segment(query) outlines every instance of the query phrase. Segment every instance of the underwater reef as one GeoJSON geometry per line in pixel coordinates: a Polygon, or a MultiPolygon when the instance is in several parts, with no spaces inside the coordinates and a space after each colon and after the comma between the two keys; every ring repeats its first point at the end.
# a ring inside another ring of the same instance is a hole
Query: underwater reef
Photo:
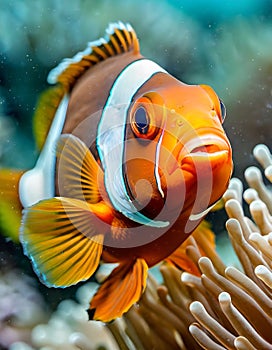
{"type": "Polygon", "coordinates": [[[33,327],[42,322],[46,322],[48,318],[48,310],[40,293],[38,292],[36,282],[19,269],[14,267],[7,256],[3,254],[0,254],[1,267],[0,272],[0,349],[6,349],[13,343],[20,341],[31,342],[31,335],[33,327]]]}
{"type": "MultiPolygon", "coordinates": [[[[236,260],[234,266],[225,263],[209,238],[209,229],[207,225],[200,226],[186,242],[185,252],[192,265],[192,273],[181,271],[169,263],[161,263],[155,277],[152,271],[150,274],[146,290],[140,301],[136,304],[122,317],[108,324],[87,320],[87,314],[85,310],[88,306],[90,294],[96,292],[96,283],[85,284],[77,290],[76,300],[66,300],[62,301],[47,323],[38,324],[33,328],[29,342],[16,342],[10,346],[10,350],[31,350],[35,349],[50,350],[94,350],[101,349],[122,350],[169,349],[196,350],[200,349],[221,350],[267,350],[272,349],[272,263],[272,192],[270,188],[272,180],[272,156],[266,145],[257,145],[253,152],[255,157],[263,168],[263,172],[256,166],[249,166],[244,173],[249,187],[244,190],[241,180],[233,178],[228,189],[223,197],[228,218],[226,225],[229,239],[224,241],[226,254],[230,255],[235,254],[236,260]],[[248,216],[244,211],[243,199],[248,207],[248,216]]],[[[105,274],[103,270],[97,272],[97,280],[103,279],[105,274]]]]}

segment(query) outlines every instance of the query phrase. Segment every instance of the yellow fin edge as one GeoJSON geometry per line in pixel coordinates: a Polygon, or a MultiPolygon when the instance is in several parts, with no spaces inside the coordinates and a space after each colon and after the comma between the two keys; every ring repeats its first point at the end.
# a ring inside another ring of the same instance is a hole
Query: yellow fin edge
{"type": "Polygon", "coordinates": [[[33,118],[33,128],[34,136],[37,148],[41,150],[44,144],[52,122],[56,113],[58,107],[66,92],[63,86],[59,84],[55,86],[49,88],[42,93],[39,98],[35,111],[33,118]]]}
{"type": "Polygon", "coordinates": [[[21,219],[21,215],[22,207],[19,199],[19,195],[18,191],[19,181],[23,173],[23,171],[4,169],[0,169],[0,229],[2,233],[16,243],[20,242],[19,241],[19,230],[21,219]]]}

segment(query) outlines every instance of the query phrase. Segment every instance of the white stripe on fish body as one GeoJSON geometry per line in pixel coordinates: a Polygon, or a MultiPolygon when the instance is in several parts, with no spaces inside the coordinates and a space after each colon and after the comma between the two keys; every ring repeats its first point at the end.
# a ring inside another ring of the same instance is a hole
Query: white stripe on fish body
{"type": "Polygon", "coordinates": [[[61,134],[66,117],[66,114],[69,98],[66,94],[62,100],[57,110],[51,126],[45,143],[34,168],[24,173],[19,182],[19,194],[20,200],[24,208],[29,207],[41,200],[51,198],[55,196],[55,181],[56,145],[61,134]]]}
{"type": "Polygon", "coordinates": [[[158,189],[163,199],[165,196],[165,195],[162,189],[161,184],[161,180],[159,174],[159,161],[161,146],[162,141],[164,133],[165,127],[166,126],[164,126],[157,145],[156,147],[155,162],[155,169],[154,173],[158,189]]]}
{"type": "MultiPolygon", "coordinates": [[[[112,87],[104,108],[102,114],[100,122],[98,126],[97,141],[97,148],[105,174],[105,186],[110,199],[114,207],[124,215],[135,222],[146,225],[156,227],[165,227],[169,225],[169,222],[152,220],[139,212],[132,202],[128,194],[124,181],[122,168],[125,143],[125,134],[127,114],[129,108],[133,97],[140,87],[156,73],[167,73],[164,69],[152,61],[145,59],[141,59],[130,64],[124,69],[116,79],[112,87]]],[[[156,180],[160,185],[160,180],[158,180],[158,175],[156,175],[156,180]]]]}

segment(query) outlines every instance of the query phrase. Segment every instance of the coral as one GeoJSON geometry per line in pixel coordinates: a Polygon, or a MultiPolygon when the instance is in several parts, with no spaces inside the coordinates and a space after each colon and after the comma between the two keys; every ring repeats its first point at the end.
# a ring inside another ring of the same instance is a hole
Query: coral
{"type": "Polygon", "coordinates": [[[22,341],[14,343],[10,348],[10,350],[32,350],[36,349],[45,350],[76,350],[80,349],[89,350],[105,349],[118,350],[118,348],[108,329],[102,323],[94,321],[88,322],[88,316],[86,310],[89,304],[90,295],[93,294],[97,286],[95,283],[87,283],[80,287],[76,294],[77,301],[68,299],[61,302],[58,306],[57,310],[53,312],[48,323],[42,323],[33,328],[31,339],[31,347],[22,341]]]}
{"type": "Polygon", "coordinates": [[[6,261],[6,257],[2,256],[1,257],[2,264],[0,274],[0,348],[2,349],[19,340],[24,340],[29,344],[31,332],[34,326],[46,320],[47,316],[43,300],[35,288],[34,284],[32,279],[25,275],[21,271],[13,269],[9,266],[3,268],[3,261],[6,261]]]}

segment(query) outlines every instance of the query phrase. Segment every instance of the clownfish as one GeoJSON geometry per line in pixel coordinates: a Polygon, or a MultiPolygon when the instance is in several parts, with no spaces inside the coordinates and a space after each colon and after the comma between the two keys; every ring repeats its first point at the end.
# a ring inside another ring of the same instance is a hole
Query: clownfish
{"type": "Polygon", "coordinates": [[[88,279],[93,275],[101,263],[115,263],[116,267],[103,282],[90,302],[89,318],[108,322],[122,315],[140,298],[145,288],[148,268],[168,258],[178,261],[178,248],[197,227],[211,208],[220,198],[227,188],[232,171],[232,153],[230,144],[222,126],[225,115],[225,107],[212,88],[205,85],[188,85],[178,80],[157,64],[141,55],[137,35],[130,25],[119,22],[109,25],[104,38],[88,43],[87,48],[70,59],[66,59],[49,73],[48,82],[54,85],[42,95],[34,116],[34,129],[40,154],[33,169],[17,172],[4,169],[0,171],[0,211],[3,223],[14,222],[14,229],[19,230],[19,238],[25,254],[31,260],[34,270],[42,282],[49,287],[67,287],[88,279]],[[14,217],[22,211],[21,222],[14,217]]]}

